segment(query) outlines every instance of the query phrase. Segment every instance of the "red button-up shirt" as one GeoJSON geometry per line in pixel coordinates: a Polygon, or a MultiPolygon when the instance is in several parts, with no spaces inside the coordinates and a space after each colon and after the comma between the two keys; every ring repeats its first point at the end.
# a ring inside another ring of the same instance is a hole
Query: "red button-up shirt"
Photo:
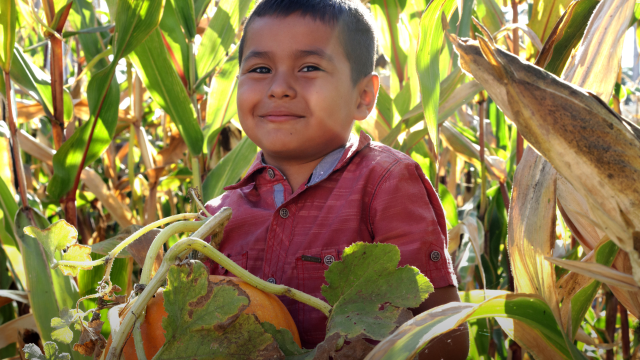
{"type": "MultiPolygon", "coordinates": [[[[263,163],[261,152],[240,183],[225,188],[226,193],[206,204],[207,210],[213,214],[223,207],[232,207],[233,215],[225,230],[219,250],[253,274],[267,281],[292,287],[325,300],[321,293],[325,270],[335,261],[340,260],[344,249],[356,241],[389,243],[397,245],[401,253],[400,267],[409,264],[416,267],[429,278],[435,288],[456,284],[452,263],[447,251],[448,242],[444,212],[437,194],[417,163],[408,156],[391,148],[371,140],[368,135],[361,133],[360,138],[352,134],[345,148],[337,150],[326,156],[314,171],[308,182],[293,192],[284,176],[275,168],[263,163]]],[[[311,349],[324,339],[327,319],[320,311],[286,297],[280,297],[292,316],[299,331],[303,347],[311,349]]],[[[209,260],[210,273],[218,275],[232,275],[222,268],[209,260]]]]}

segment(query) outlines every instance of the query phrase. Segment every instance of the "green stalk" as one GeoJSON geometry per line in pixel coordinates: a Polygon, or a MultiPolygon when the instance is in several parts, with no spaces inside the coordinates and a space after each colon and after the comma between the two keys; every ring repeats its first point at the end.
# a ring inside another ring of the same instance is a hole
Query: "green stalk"
{"type": "Polygon", "coordinates": [[[193,184],[196,189],[201,193],[202,188],[201,186],[200,165],[199,156],[194,155],[193,157],[192,155],[192,170],[193,184]]]}
{"type": "Polygon", "coordinates": [[[173,235],[184,232],[192,232],[197,230],[206,222],[202,221],[181,221],[170,225],[157,235],[147,253],[143,267],[140,280],[140,284],[148,284],[151,278],[151,273],[156,256],[166,241],[173,235]]]}

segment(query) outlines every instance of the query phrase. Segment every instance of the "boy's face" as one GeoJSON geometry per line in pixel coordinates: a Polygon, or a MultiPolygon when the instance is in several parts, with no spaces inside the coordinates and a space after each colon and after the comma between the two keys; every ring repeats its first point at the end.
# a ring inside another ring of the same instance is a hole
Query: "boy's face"
{"type": "Polygon", "coordinates": [[[265,17],[253,19],[245,35],[244,52],[239,77],[237,102],[239,119],[244,131],[263,151],[267,161],[292,161],[302,163],[315,160],[346,143],[354,120],[365,119],[374,105],[378,87],[377,75],[372,75],[362,80],[354,87],[351,78],[350,66],[334,28],[317,21],[296,15],[286,17],[265,17]]]}

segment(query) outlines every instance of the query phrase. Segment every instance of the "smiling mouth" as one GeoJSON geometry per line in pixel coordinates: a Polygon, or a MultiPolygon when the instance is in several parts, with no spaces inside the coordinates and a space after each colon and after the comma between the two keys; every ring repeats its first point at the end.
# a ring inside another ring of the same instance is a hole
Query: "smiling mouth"
{"type": "Polygon", "coordinates": [[[259,115],[259,117],[265,120],[272,122],[282,122],[296,120],[303,118],[305,116],[290,113],[280,112],[271,112],[273,113],[268,113],[261,115],[259,115]]]}

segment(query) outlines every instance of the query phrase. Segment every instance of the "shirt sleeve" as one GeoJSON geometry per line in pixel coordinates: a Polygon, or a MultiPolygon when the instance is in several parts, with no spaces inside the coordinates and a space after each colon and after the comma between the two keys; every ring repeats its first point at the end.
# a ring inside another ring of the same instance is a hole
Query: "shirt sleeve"
{"type": "Polygon", "coordinates": [[[410,265],[417,267],[431,282],[435,289],[451,285],[457,286],[456,278],[448,251],[448,241],[444,211],[437,194],[417,163],[406,160],[395,163],[379,181],[372,196],[369,213],[371,230],[373,235],[374,242],[394,244],[400,249],[401,257],[399,266],[410,265]]]}

